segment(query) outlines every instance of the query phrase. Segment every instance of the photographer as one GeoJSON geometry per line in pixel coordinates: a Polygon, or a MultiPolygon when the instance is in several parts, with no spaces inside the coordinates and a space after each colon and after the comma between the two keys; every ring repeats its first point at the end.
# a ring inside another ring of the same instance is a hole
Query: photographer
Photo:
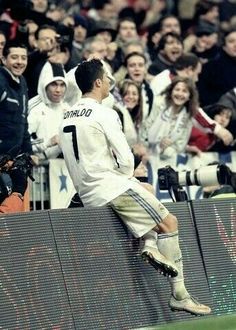
{"type": "MultiPolygon", "coordinates": [[[[3,201],[0,206],[0,213],[9,213],[22,212],[23,210],[23,200],[24,196],[27,186],[27,178],[28,176],[26,172],[21,169],[16,169],[9,172],[9,175],[11,179],[12,183],[12,191],[9,196],[6,197],[3,201]]],[[[4,198],[5,197],[7,192],[5,187],[3,187],[3,192],[5,189],[5,193],[1,193],[0,197],[4,198]]],[[[0,174],[1,178],[0,176],[1,185],[4,185],[4,179],[2,178],[2,174],[0,174]]]]}

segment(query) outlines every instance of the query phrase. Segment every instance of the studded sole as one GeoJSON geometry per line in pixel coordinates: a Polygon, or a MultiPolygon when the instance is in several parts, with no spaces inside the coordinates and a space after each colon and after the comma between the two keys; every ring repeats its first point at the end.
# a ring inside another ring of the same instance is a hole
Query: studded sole
{"type": "Polygon", "coordinates": [[[142,254],[142,258],[143,260],[151,265],[159,272],[164,276],[171,277],[176,277],[178,274],[177,270],[176,270],[172,267],[165,264],[154,259],[151,253],[147,252],[143,252],[142,254]]]}

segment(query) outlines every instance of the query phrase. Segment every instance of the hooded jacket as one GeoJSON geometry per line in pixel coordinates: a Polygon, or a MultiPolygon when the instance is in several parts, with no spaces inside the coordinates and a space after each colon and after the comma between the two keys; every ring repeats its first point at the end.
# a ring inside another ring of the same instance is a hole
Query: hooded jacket
{"type": "Polygon", "coordinates": [[[40,159],[55,158],[61,153],[60,145],[52,145],[51,138],[58,134],[65,110],[67,110],[69,106],[64,102],[64,98],[58,103],[53,102],[47,97],[46,87],[51,83],[55,81],[60,80],[64,82],[67,89],[67,81],[65,77],[65,72],[62,65],[47,62],[44,66],[41,72],[38,83],[38,95],[29,100],[29,113],[28,117],[29,127],[29,131],[32,137],[33,150],[40,159]]]}

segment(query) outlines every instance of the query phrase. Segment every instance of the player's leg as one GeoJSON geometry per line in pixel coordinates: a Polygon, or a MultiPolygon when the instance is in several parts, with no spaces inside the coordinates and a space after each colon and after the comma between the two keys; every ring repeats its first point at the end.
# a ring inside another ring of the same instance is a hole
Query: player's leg
{"type": "Polygon", "coordinates": [[[159,251],[167,258],[173,262],[176,266],[178,270],[178,274],[176,277],[168,279],[170,283],[171,287],[172,294],[169,303],[169,305],[172,310],[176,310],[189,312],[196,315],[205,315],[210,313],[211,311],[210,307],[199,303],[198,301],[189,294],[185,286],[184,279],[182,254],[179,245],[179,238],[178,231],[174,231],[176,232],[158,234],[158,238],[157,242],[159,251]]]}
{"type": "Polygon", "coordinates": [[[178,222],[175,216],[170,213],[154,196],[144,189],[139,187],[134,187],[134,189],[128,191],[112,201],[112,207],[131,230],[136,237],[143,237],[145,241],[142,256],[146,260],[160,272],[165,275],[173,277],[170,279],[172,294],[169,304],[173,310],[183,310],[198,315],[202,315],[210,313],[211,309],[207,306],[200,304],[190,296],[184,285],[182,258],[181,250],[179,246],[178,231],[178,222]]]}
{"type": "Polygon", "coordinates": [[[138,184],[134,185],[134,189],[130,189],[110,202],[110,205],[136,237],[141,237],[145,235],[145,245],[146,249],[142,251],[143,258],[147,261],[161,273],[166,276],[177,276],[177,270],[176,266],[159,252],[156,241],[157,237],[152,230],[152,229],[159,226],[169,227],[166,225],[161,225],[162,220],[170,213],[156,198],[156,197],[138,184]],[[152,236],[154,234],[154,240],[152,236]],[[148,238],[149,231],[150,233],[148,238]]]}

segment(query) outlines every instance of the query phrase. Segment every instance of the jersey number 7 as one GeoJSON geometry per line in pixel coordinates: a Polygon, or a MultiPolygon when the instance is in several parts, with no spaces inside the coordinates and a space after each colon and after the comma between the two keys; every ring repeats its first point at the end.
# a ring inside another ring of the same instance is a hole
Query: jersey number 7
{"type": "Polygon", "coordinates": [[[63,132],[65,133],[69,133],[72,134],[72,143],[73,147],[74,155],[77,161],[78,159],[79,161],[79,156],[78,145],[77,140],[76,129],[75,125],[68,125],[70,126],[66,126],[63,128],[63,132]]]}

